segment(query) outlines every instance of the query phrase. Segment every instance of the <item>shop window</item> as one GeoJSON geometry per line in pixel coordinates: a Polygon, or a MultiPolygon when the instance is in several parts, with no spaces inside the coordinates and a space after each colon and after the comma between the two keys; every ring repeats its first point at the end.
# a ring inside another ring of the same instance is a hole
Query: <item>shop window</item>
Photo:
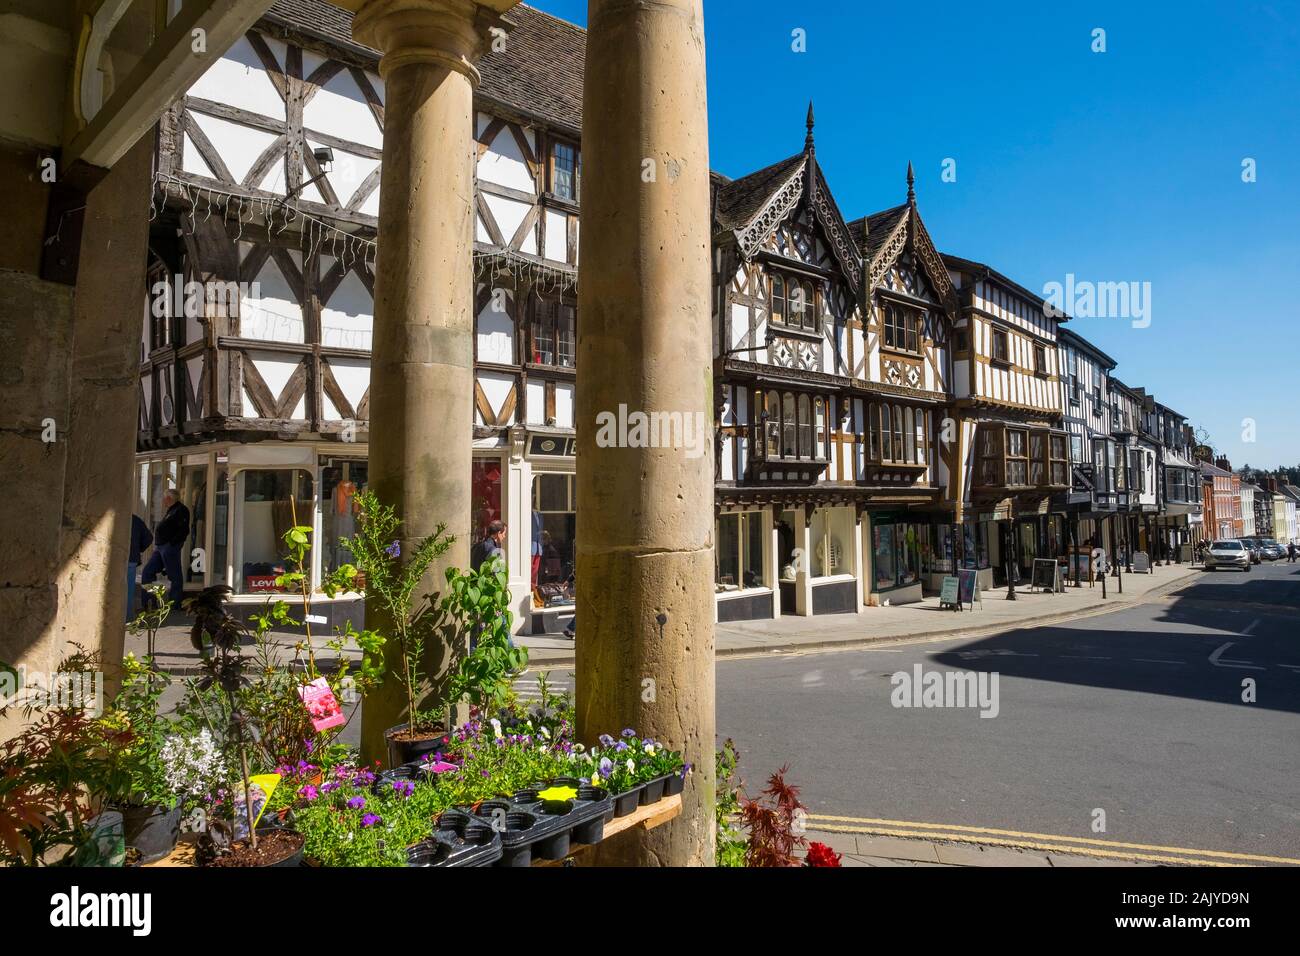
{"type": "Polygon", "coordinates": [[[854,509],[850,507],[830,507],[814,510],[811,526],[811,544],[812,548],[811,567],[813,577],[824,577],[843,574],[852,574],[854,570],[853,546],[855,517],[854,509]]]}
{"type": "Polygon", "coordinates": [[[473,460],[471,480],[472,512],[472,544],[483,540],[488,524],[502,517],[502,468],[499,460],[491,458],[477,458],[473,460]]]}
{"type": "Polygon", "coordinates": [[[763,512],[747,512],[738,514],[721,514],[717,520],[716,544],[716,587],[719,592],[766,586],[763,556],[763,512]]]}
{"type": "Polygon", "coordinates": [[[214,483],[213,548],[210,565],[211,576],[210,581],[214,584],[228,584],[229,534],[230,488],[226,464],[217,464],[214,483]]]}
{"type": "Polygon", "coordinates": [[[206,571],[207,490],[208,464],[204,463],[196,465],[187,465],[182,468],[179,492],[179,499],[190,512],[190,533],[182,559],[184,583],[187,587],[200,588],[205,585],[206,571]],[[203,559],[196,560],[201,554],[203,559]]]}
{"type": "Polygon", "coordinates": [[[782,581],[795,581],[796,574],[795,561],[796,557],[795,552],[798,548],[798,534],[796,530],[799,526],[800,517],[795,511],[787,510],[782,512],[776,525],[778,548],[778,564],[782,581]]]}
{"type": "Polygon", "coordinates": [[[534,475],[532,493],[532,551],[539,558],[535,586],[540,587],[558,586],[570,588],[563,596],[572,597],[571,589],[574,567],[576,532],[575,477],[571,474],[544,474],[534,475]]]}
{"type": "Polygon", "coordinates": [[[923,545],[929,534],[929,525],[897,522],[887,518],[873,519],[872,536],[875,589],[881,591],[916,583],[920,577],[922,562],[923,545]]]}
{"type": "MultiPolygon", "coordinates": [[[[311,525],[314,517],[313,480],[309,471],[295,469],[247,470],[239,472],[236,479],[239,510],[236,516],[236,593],[245,594],[280,591],[274,580],[288,569],[285,559],[288,552],[282,537],[294,524],[311,525]]],[[[312,559],[309,551],[306,563],[310,566],[312,559]]]]}
{"type": "Polygon", "coordinates": [[[359,510],[357,495],[368,486],[368,461],[361,459],[321,458],[322,495],[321,573],[324,577],[344,564],[355,564],[355,558],[351,551],[340,544],[340,539],[353,537],[356,533],[359,510]]]}

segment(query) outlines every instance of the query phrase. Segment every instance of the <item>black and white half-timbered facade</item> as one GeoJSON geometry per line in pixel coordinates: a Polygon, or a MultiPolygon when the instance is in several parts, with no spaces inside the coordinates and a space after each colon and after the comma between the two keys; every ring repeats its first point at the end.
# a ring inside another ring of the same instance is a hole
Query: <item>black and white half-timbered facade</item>
{"type": "Polygon", "coordinates": [[[717,475],[717,582],[719,620],[856,611],[869,603],[918,599],[928,566],[931,515],[943,512],[948,472],[935,445],[948,396],[947,346],[956,299],[947,275],[915,208],[914,194],[885,216],[857,222],[845,224],[816,159],[810,107],[804,151],[737,180],[714,176],[715,378],[718,408],[717,475]]]}
{"type": "MultiPolygon", "coordinates": [[[[355,525],[355,494],[366,486],[373,287],[384,103],[377,53],[351,40],[350,13],[319,0],[280,0],[168,111],[160,125],[141,374],[137,509],[150,523],[160,517],[164,488],[174,485],[194,517],[186,587],[227,582],[238,602],[260,603],[282,565],[281,535],[293,522],[314,524],[313,579],[350,557],[337,544],[355,525]]],[[[585,39],[582,29],[527,7],[518,7],[507,44],[483,57],[476,101],[475,209],[476,357],[473,487],[475,532],[497,517],[508,522],[511,587],[521,628],[562,627],[556,620],[571,603],[575,521],[573,415],[582,68],[585,39]]],[[[320,601],[326,617],[358,614],[356,600],[320,601]]]]}
{"type": "Polygon", "coordinates": [[[956,497],[961,536],[961,559],[965,566],[980,568],[983,587],[1029,577],[1035,557],[1055,557],[1064,552],[1064,525],[1050,514],[1052,497],[1071,488],[1069,437],[1063,427],[1058,346],[1059,325],[1069,319],[1056,313],[1040,297],[986,265],[951,255],[944,255],[962,304],[954,333],[954,411],[959,479],[956,497]]]}
{"type": "MultiPolygon", "coordinates": [[[[1053,498],[1052,511],[1065,514],[1072,545],[1089,554],[1095,546],[1114,552],[1108,520],[1117,513],[1120,489],[1127,485],[1117,473],[1123,466],[1123,455],[1110,431],[1110,374],[1117,365],[1114,359],[1069,329],[1060,329],[1058,344],[1061,366],[1061,400],[1064,424],[1069,436],[1071,487],[1053,498]]],[[[1072,570],[1083,570],[1085,562],[1073,563],[1072,570]]]]}

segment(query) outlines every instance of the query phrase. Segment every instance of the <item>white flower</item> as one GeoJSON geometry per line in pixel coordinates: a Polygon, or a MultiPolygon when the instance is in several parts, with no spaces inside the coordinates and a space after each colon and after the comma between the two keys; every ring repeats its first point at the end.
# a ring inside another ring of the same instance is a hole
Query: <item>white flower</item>
{"type": "Polygon", "coordinates": [[[492,718],[490,721],[494,731],[495,737],[499,739],[503,736],[502,731],[502,726],[500,720],[496,718],[492,718]]]}
{"type": "Polygon", "coordinates": [[[178,795],[196,797],[209,792],[229,776],[223,756],[208,730],[203,728],[196,736],[169,736],[160,751],[160,757],[168,787],[178,795]]]}
{"type": "Polygon", "coordinates": [[[627,769],[630,773],[635,772],[635,764],[633,759],[629,758],[626,763],[627,769]]]}

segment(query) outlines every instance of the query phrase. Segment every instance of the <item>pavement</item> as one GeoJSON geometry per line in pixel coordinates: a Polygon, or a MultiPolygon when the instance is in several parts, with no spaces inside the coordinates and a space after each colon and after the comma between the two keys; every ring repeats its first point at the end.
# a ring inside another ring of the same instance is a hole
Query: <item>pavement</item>
{"type": "MultiPolygon", "coordinates": [[[[857,613],[803,617],[789,616],[763,621],[723,623],[715,626],[715,650],[718,658],[780,652],[784,653],[849,648],[898,639],[912,640],[945,637],[976,637],[1030,624],[1047,625],[1130,606],[1202,572],[1198,565],[1156,566],[1151,574],[1123,574],[1120,594],[1114,577],[1108,578],[1105,599],[1100,585],[1068,586],[1057,594],[1017,587],[1015,600],[1008,600],[1006,587],[984,591],[974,610],[955,611],[940,607],[937,595],[912,604],[862,609],[857,613]]],[[[170,624],[159,631],[155,645],[160,667],[178,677],[199,673],[200,655],[191,647],[185,615],[174,614],[170,624]]],[[[532,670],[575,667],[575,641],[558,635],[527,635],[515,639],[528,648],[532,670]]],[[[289,632],[273,632],[271,636],[283,660],[291,661],[303,637],[289,632]]],[[[327,671],[335,655],[320,651],[329,635],[316,635],[314,641],[320,666],[327,671]]],[[[146,646],[143,635],[127,635],[126,649],[142,655],[146,646]]],[[[347,647],[343,653],[354,660],[360,656],[356,647],[347,647]]]]}

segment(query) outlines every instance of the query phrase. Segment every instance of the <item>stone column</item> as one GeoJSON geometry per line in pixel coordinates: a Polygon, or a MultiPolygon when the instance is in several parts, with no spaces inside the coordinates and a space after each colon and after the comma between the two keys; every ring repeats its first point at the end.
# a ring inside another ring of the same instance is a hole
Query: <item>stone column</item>
{"type": "Polygon", "coordinates": [[[584,97],[584,163],[578,324],[577,457],[577,685],[578,731],[585,741],[629,727],[684,751],[695,766],[678,820],[650,831],[632,830],[598,849],[599,862],[650,865],[712,865],[714,857],[714,496],[710,310],[710,221],[702,0],[590,0],[584,97]],[[691,426],[694,447],[608,447],[609,428],[597,439],[602,414],[618,415],[620,403],[631,413],[675,412],[691,426]]]}
{"type": "MultiPolygon", "coordinates": [[[[380,67],[386,94],[371,371],[370,484],[380,499],[401,516],[404,551],[443,522],[457,541],[432,569],[419,593],[441,589],[446,566],[467,567],[470,545],[473,370],[473,93],[479,77],[474,63],[486,47],[489,29],[516,0],[369,0],[353,19],[355,39],[383,52],[380,67]]],[[[365,699],[361,750],[366,760],[385,757],[384,729],[405,721],[405,694],[394,677],[365,699]]],[[[432,705],[452,660],[453,648],[432,646],[425,665],[433,683],[432,705]]],[[[368,625],[385,626],[375,609],[367,609],[368,625]]],[[[399,658],[394,644],[389,655],[390,674],[399,658]]]]}

